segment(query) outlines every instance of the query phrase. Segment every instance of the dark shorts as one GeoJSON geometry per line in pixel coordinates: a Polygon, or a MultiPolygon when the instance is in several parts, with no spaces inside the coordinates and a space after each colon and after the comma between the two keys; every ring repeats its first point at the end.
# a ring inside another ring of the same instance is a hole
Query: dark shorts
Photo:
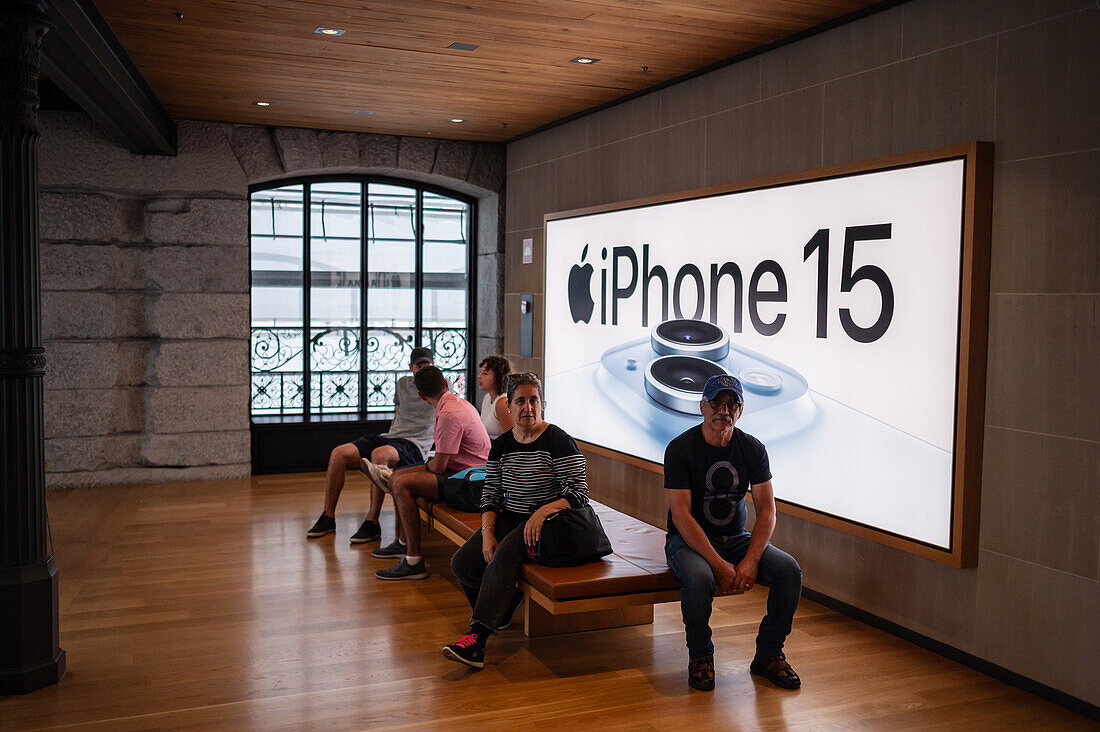
{"type": "Polygon", "coordinates": [[[445,469],[442,474],[437,474],[437,486],[439,499],[443,497],[444,485],[447,479],[459,471],[457,470],[445,469]]]}
{"type": "Polygon", "coordinates": [[[422,464],[424,460],[419,448],[408,439],[384,437],[380,435],[370,435],[359,438],[352,443],[359,451],[361,458],[369,460],[374,449],[384,446],[391,446],[397,451],[399,458],[399,468],[417,464],[422,464]]]}

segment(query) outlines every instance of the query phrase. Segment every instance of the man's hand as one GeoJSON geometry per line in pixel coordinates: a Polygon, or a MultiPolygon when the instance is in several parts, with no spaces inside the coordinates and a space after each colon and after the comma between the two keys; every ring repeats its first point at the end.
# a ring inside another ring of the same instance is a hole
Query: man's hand
{"type": "Polygon", "coordinates": [[[425,466],[428,471],[437,475],[442,475],[446,469],[452,455],[438,452],[427,461],[425,466]]]}
{"type": "Polygon", "coordinates": [[[738,571],[736,567],[730,563],[720,559],[720,562],[712,567],[716,584],[715,595],[718,596],[743,593],[744,589],[737,589],[738,575],[738,571]]]}
{"type": "Polygon", "coordinates": [[[491,561],[498,544],[492,527],[487,530],[483,527],[482,534],[482,545],[483,556],[487,564],[491,561]]]}
{"type": "Polygon", "coordinates": [[[758,567],[758,560],[752,559],[746,557],[736,566],[735,570],[736,574],[734,584],[734,591],[739,593],[747,591],[751,589],[755,583],[758,567]]]}

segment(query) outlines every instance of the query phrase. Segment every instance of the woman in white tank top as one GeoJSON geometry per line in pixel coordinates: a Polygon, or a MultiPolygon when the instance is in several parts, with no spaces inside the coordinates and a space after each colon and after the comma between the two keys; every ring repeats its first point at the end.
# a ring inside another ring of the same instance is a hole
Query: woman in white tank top
{"type": "Polygon", "coordinates": [[[507,375],[512,371],[512,363],[502,356],[492,355],[484,358],[479,365],[480,370],[477,379],[477,387],[486,393],[482,401],[480,412],[482,421],[490,438],[494,439],[515,425],[507,407],[506,388],[507,375]]]}

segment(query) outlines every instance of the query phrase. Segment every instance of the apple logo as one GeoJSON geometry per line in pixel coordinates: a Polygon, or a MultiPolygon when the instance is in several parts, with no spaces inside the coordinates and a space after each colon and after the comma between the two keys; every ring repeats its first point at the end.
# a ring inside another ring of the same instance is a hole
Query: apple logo
{"type": "MultiPolygon", "coordinates": [[[[591,278],[595,270],[590,263],[582,266],[578,264],[573,266],[570,271],[568,281],[568,296],[570,312],[574,323],[581,321],[588,323],[591,318],[595,304],[591,296],[591,278]]],[[[581,262],[586,258],[588,247],[587,243],[582,251],[581,262]]]]}

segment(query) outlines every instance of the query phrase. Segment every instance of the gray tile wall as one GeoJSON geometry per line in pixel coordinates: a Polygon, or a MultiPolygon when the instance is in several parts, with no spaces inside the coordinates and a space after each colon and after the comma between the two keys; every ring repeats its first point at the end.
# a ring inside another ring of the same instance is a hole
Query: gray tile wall
{"type": "MultiPolygon", "coordinates": [[[[522,292],[542,293],[542,217],[546,213],[971,141],[994,141],[995,165],[988,385],[979,567],[961,571],[783,515],[775,539],[802,562],[808,586],[1094,704],[1100,704],[1100,686],[1091,670],[1100,654],[1100,300],[1100,8],[1095,0],[917,0],[509,145],[505,273],[505,350],[518,357],[517,299],[522,292]],[[535,264],[522,266],[518,249],[525,236],[536,240],[535,264]]],[[[524,368],[541,369],[541,344],[536,342],[535,359],[518,359],[524,368]]],[[[661,491],[658,479],[638,490],[661,491]]]]}
{"type": "Polygon", "coordinates": [[[43,338],[46,349],[45,418],[47,481],[51,487],[244,477],[250,474],[250,444],[248,184],[285,177],[329,172],[386,174],[434,183],[478,198],[478,339],[472,346],[473,358],[500,352],[502,339],[500,296],[502,291],[504,150],[502,145],[184,121],[180,123],[178,156],[136,156],[121,149],[81,114],[43,113],[39,161],[43,338]]]}

